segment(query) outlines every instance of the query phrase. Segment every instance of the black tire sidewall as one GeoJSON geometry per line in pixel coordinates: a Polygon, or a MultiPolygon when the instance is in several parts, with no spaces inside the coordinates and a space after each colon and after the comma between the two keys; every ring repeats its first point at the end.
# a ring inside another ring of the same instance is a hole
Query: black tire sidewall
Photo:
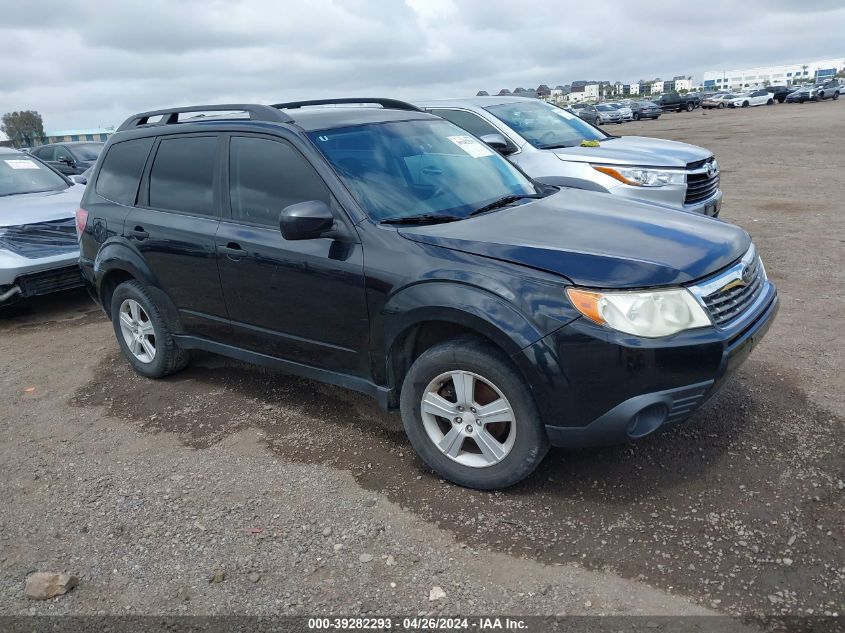
{"type": "Polygon", "coordinates": [[[168,328],[154,302],[138,281],[128,281],[119,285],[115,290],[112,296],[110,313],[113,326],[118,343],[124,356],[135,371],[145,376],[156,378],[164,376],[171,372],[171,359],[167,357],[171,352],[174,345],[168,328]],[[144,363],[137,359],[128,348],[121,331],[119,319],[121,305],[127,298],[137,301],[147,314],[152,323],[156,339],[156,353],[152,362],[144,363]]]}
{"type": "Polygon", "coordinates": [[[548,451],[549,443],[535,403],[527,386],[509,359],[497,348],[476,340],[463,338],[444,343],[426,351],[412,365],[403,383],[400,400],[403,425],[413,447],[426,464],[444,478],[463,486],[480,489],[497,489],[513,485],[530,475],[548,451]],[[426,387],[437,375],[456,370],[469,371],[484,377],[499,388],[512,406],[517,421],[515,442],[509,454],[498,464],[482,468],[469,467],[458,463],[443,454],[434,444],[424,429],[420,408],[421,398],[426,387]]]}

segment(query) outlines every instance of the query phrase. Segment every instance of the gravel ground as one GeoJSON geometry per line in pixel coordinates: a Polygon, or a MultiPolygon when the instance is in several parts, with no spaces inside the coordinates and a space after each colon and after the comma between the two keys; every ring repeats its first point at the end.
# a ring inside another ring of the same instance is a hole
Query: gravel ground
{"type": "Polygon", "coordinates": [[[845,610],[843,415],[845,410],[843,311],[845,148],[845,108],[842,102],[677,114],[608,130],[683,140],[713,148],[723,167],[724,217],[749,228],[781,293],[782,309],[768,336],[733,380],[685,425],[627,446],[581,451],[554,450],[532,479],[506,492],[482,493],[445,484],[421,465],[404,438],[397,418],[356,394],[198,353],[190,369],[165,381],[152,382],[132,374],[117,353],[110,325],[84,296],[70,293],[0,312],[0,462],[5,466],[0,491],[6,508],[0,517],[0,613],[459,613],[586,614],[605,613],[772,615],[834,614],[845,610]],[[48,602],[29,602],[22,593],[25,576],[36,570],[68,571],[81,577],[76,590],[48,602]],[[442,588],[445,598],[429,600],[433,587],[442,588]]]}

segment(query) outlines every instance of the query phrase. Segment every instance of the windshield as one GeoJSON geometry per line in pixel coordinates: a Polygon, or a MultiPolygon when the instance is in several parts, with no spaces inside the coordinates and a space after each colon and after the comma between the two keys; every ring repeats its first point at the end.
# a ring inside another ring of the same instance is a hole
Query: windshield
{"type": "Polygon", "coordinates": [[[600,111],[612,111],[616,109],[611,106],[607,105],[597,105],[596,108],[600,111]]]}
{"type": "Polygon", "coordinates": [[[76,157],[77,159],[85,161],[95,161],[98,157],[104,147],[104,143],[91,143],[89,144],[71,145],[72,152],[76,157]]]}
{"type": "Polygon", "coordinates": [[[537,195],[538,191],[531,181],[501,156],[463,130],[446,121],[436,120],[414,120],[347,127],[308,133],[311,140],[332,165],[368,214],[377,221],[425,214],[467,217],[475,210],[507,196],[537,195]]]}
{"type": "Polygon", "coordinates": [[[0,158],[0,196],[33,193],[64,189],[69,186],[65,179],[33,158],[24,153],[1,153],[0,158]]]}
{"type": "Polygon", "coordinates": [[[533,146],[539,148],[579,146],[583,140],[606,140],[607,136],[578,117],[554,106],[539,102],[524,102],[503,104],[485,107],[485,109],[516,131],[533,146]]]}

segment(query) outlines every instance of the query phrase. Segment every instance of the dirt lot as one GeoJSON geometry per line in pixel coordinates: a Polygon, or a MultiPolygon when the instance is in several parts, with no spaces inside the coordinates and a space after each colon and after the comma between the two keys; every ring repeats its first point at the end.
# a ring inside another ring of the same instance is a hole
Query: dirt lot
{"type": "Polygon", "coordinates": [[[531,480],[503,493],[481,493],[446,484],[423,468],[404,438],[398,420],[356,394],[201,354],[187,371],[159,383],[133,375],[119,356],[110,325],[83,294],[68,294],[0,312],[0,448],[2,512],[0,516],[0,613],[459,613],[825,614],[842,613],[845,605],[843,420],[845,416],[845,219],[845,101],[810,104],[677,114],[609,129],[614,133],[654,135],[713,148],[723,169],[724,217],[749,229],[781,294],[782,310],[768,336],[733,380],[684,426],[631,445],[597,450],[554,451],[531,480]],[[80,586],[64,597],[38,604],[24,599],[23,582],[29,572],[61,569],[80,575],[80,586]],[[433,587],[442,587],[446,598],[428,600],[433,587]],[[222,582],[208,582],[217,569],[226,572],[222,582]]]}

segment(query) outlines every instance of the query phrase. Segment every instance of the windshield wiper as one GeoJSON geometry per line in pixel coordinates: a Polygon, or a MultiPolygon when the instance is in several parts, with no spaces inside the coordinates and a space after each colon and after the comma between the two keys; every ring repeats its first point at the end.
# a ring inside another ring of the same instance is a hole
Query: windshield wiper
{"type": "Polygon", "coordinates": [[[546,144],[537,146],[540,149],[547,149],[568,148],[575,147],[577,144],[567,143],[560,143],[558,144],[546,144]]]}
{"type": "Polygon", "coordinates": [[[401,225],[405,224],[409,225],[418,224],[431,224],[444,223],[462,220],[464,218],[459,216],[440,214],[433,214],[427,213],[418,215],[390,217],[380,221],[381,224],[386,224],[401,225]]]}
{"type": "Polygon", "coordinates": [[[473,211],[469,216],[473,216],[499,208],[505,207],[518,201],[524,199],[537,199],[545,197],[543,194],[523,194],[519,195],[508,195],[481,207],[473,211]]]}

